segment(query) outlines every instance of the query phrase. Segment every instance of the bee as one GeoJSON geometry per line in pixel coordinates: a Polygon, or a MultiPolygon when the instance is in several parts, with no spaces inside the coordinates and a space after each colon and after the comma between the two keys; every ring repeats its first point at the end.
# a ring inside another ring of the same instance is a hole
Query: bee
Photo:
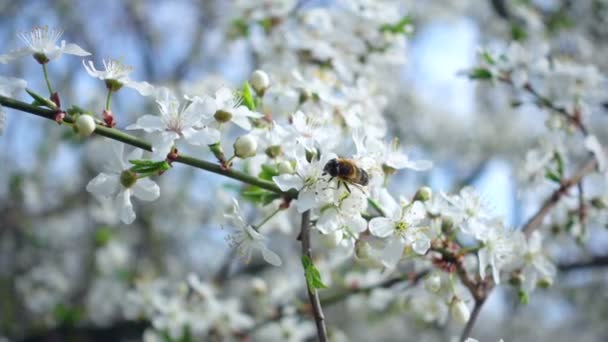
{"type": "Polygon", "coordinates": [[[351,193],[348,183],[364,186],[368,185],[369,181],[369,175],[365,170],[357,166],[353,159],[335,158],[327,162],[323,169],[323,175],[329,174],[331,176],[330,181],[337,177],[339,181],[338,187],[342,184],[344,184],[348,192],[351,193]]]}

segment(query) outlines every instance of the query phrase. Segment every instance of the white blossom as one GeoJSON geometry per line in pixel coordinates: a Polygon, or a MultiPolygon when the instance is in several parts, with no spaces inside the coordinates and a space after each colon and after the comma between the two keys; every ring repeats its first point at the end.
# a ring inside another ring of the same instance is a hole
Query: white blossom
{"type": "Polygon", "coordinates": [[[178,141],[184,141],[192,145],[198,146],[211,144],[220,140],[220,132],[215,129],[204,126],[202,122],[205,117],[202,100],[196,98],[192,99],[186,98],[186,101],[181,103],[177,98],[172,91],[167,88],[160,88],[157,93],[156,98],[156,102],[160,112],[160,116],[147,114],[140,117],[135,124],[129,125],[128,130],[141,129],[149,133],[155,133],[152,137],[153,152],[154,154],[153,159],[164,159],[178,141]]]}
{"type": "Polygon", "coordinates": [[[68,44],[63,40],[56,46],[57,42],[64,32],[60,29],[51,29],[47,26],[41,27],[34,27],[31,32],[23,32],[18,35],[28,46],[11,51],[7,54],[0,55],[0,63],[4,64],[15,59],[32,54],[40,63],[46,63],[51,60],[58,58],[64,53],[79,56],[87,56],[91,54],[77,45],[72,43],[68,44]]]}
{"type": "Polygon", "coordinates": [[[240,207],[237,200],[233,198],[233,212],[230,214],[226,214],[225,217],[233,220],[236,225],[237,232],[229,236],[229,240],[232,247],[236,249],[241,257],[248,263],[251,259],[252,255],[255,250],[259,251],[264,259],[266,261],[274,266],[279,266],[283,263],[280,258],[276,253],[272,251],[266,246],[268,238],[260,233],[250,225],[246,223],[241,213],[240,207]]]}
{"type": "Polygon", "coordinates": [[[152,181],[148,178],[137,179],[135,174],[130,171],[129,160],[136,160],[141,158],[142,151],[138,149],[134,150],[126,156],[124,156],[124,144],[116,141],[110,141],[108,144],[111,153],[107,161],[104,171],[90,181],[87,185],[86,189],[98,198],[113,198],[117,206],[118,213],[120,218],[123,223],[129,224],[134,221],[136,216],[130,199],[132,195],[144,201],[155,201],[160,195],[160,190],[157,184],[152,181]]]}
{"type": "Polygon", "coordinates": [[[88,65],[83,59],[83,64],[85,69],[90,76],[97,78],[106,82],[106,84],[112,91],[116,91],[124,86],[134,89],[143,96],[153,95],[155,91],[154,87],[150,84],[146,82],[137,82],[130,79],[129,74],[133,71],[132,67],[128,66],[117,60],[113,59],[105,60],[101,60],[105,70],[97,70],[92,61],[88,61],[88,65]]]}
{"type": "Polygon", "coordinates": [[[384,210],[388,217],[375,217],[369,223],[369,229],[372,234],[378,237],[387,239],[386,246],[381,253],[383,263],[388,267],[394,267],[401,258],[406,246],[411,246],[414,251],[419,254],[425,254],[430,247],[430,239],[425,232],[429,228],[423,222],[426,216],[426,212],[422,203],[417,201],[407,204],[397,204],[392,197],[388,197],[384,204],[384,210]]]}

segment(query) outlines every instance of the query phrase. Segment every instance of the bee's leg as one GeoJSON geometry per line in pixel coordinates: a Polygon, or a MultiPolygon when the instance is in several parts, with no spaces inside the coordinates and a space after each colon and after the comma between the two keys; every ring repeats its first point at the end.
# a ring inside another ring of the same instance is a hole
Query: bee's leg
{"type": "Polygon", "coordinates": [[[347,183],[348,182],[344,182],[344,186],[345,186],[349,194],[351,193],[351,191],[347,183]]]}

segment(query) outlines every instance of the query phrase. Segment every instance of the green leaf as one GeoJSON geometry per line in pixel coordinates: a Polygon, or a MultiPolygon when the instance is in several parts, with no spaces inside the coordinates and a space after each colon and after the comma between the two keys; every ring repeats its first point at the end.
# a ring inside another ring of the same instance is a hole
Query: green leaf
{"type": "Polygon", "coordinates": [[[304,255],[301,259],[302,264],[304,268],[305,273],[305,277],[309,288],[319,289],[328,288],[322,281],[321,276],[318,270],[314,265],[312,261],[308,256],[304,255]]]}
{"type": "Polygon", "coordinates": [[[494,65],[495,63],[495,61],[491,54],[487,51],[483,51],[481,54],[482,57],[485,62],[491,65],[494,65]]]}
{"type": "Polygon", "coordinates": [[[259,23],[262,26],[266,33],[269,33],[271,30],[273,26],[273,22],[272,18],[267,18],[260,20],[259,23]]]}
{"type": "Polygon", "coordinates": [[[262,170],[258,175],[259,178],[271,181],[274,176],[278,176],[280,174],[279,173],[278,169],[274,166],[266,164],[261,165],[262,170]]]}
{"type": "Polygon", "coordinates": [[[251,110],[255,110],[257,108],[256,107],[251,87],[250,86],[248,81],[245,81],[243,85],[242,92],[243,103],[247,108],[251,110]]]}
{"type": "Polygon", "coordinates": [[[113,234],[111,229],[108,227],[101,227],[95,231],[94,239],[96,244],[99,246],[103,246],[107,244],[111,239],[113,234]]]}
{"type": "Polygon", "coordinates": [[[513,40],[518,41],[523,41],[527,39],[527,33],[521,26],[517,25],[512,25],[511,30],[511,35],[513,40]]]}
{"type": "Polygon", "coordinates": [[[55,109],[58,107],[52,101],[36,93],[31,90],[26,88],[26,92],[34,99],[34,104],[35,104],[47,107],[51,109],[55,109]]]}
{"type": "Polygon", "coordinates": [[[53,314],[56,320],[61,324],[68,326],[72,326],[76,324],[80,321],[82,316],[80,311],[78,309],[70,307],[61,303],[60,303],[55,306],[53,310],[53,314]]]}
{"type": "Polygon", "coordinates": [[[241,18],[237,18],[233,20],[231,24],[232,28],[232,36],[235,37],[245,37],[249,35],[249,26],[245,20],[241,18]]]}
{"type": "Polygon", "coordinates": [[[547,169],[545,174],[545,178],[546,178],[557,183],[561,183],[561,177],[558,175],[553,171],[549,169],[547,169]]]}
{"type": "Polygon", "coordinates": [[[277,199],[281,197],[279,194],[266,190],[256,186],[250,186],[245,189],[241,194],[244,198],[254,203],[259,203],[263,205],[266,205],[277,199]]]}
{"type": "Polygon", "coordinates": [[[529,300],[529,297],[527,293],[523,290],[519,290],[518,293],[518,299],[521,304],[528,304],[529,300]]]}
{"type": "Polygon", "coordinates": [[[565,167],[564,165],[564,161],[560,153],[556,151],[554,153],[554,158],[556,162],[557,166],[557,173],[560,178],[560,179],[564,177],[564,171],[565,167]]]}
{"type": "Polygon", "coordinates": [[[488,80],[492,79],[493,75],[491,71],[485,68],[475,68],[469,73],[469,77],[470,79],[483,80],[488,80]]]}
{"type": "Polygon", "coordinates": [[[129,169],[136,173],[145,174],[152,173],[156,173],[168,170],[170,168],[170,164],[166,161],[139,160],[130,160],[129,162],[134,165],[129,169]]]}
{"type": "Polygon", "coordinates": [[[380,31],[384,33],[401,34],[409,34],[411,31],[412,19],[408,16],[403,16],[397,23],[391,24],[384,24],[380,27],[380,31]]]}

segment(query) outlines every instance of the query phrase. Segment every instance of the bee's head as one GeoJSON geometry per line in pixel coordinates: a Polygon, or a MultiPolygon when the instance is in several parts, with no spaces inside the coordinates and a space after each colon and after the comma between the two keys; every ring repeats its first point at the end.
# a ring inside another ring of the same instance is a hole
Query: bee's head
{"type": "Polygon", "coordinates": [[[338,174],[339,165],[337,159],[334,158],[334,159],[329,160],[324,167],[323,172],[323,174],[329,174],[333,177],[337,176],[338,174]]]}

